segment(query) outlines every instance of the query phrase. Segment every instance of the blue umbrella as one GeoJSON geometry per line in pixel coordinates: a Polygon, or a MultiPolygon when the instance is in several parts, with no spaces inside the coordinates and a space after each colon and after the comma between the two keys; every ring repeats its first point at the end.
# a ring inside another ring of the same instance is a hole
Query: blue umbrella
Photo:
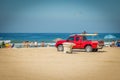
{"type": "Polygon", "coordinates": [[[106,35],[104,38],[104,39],[109,40],[109,44],[110,46],[110,41],[117,38],[115,37],[117,36],[111,35],[106,35]]]}
{"type": "Polygon", "coordinates": [[[115,39],[117,37],[113,35],[107,35],[103,38],[106,39],[115,39]]]}

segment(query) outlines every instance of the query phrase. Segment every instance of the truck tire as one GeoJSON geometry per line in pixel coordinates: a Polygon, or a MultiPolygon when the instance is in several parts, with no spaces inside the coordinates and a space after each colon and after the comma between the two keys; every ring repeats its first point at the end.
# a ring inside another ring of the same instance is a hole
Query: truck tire
{"type": "Polygon", "coordinates": [[[92,47],[89,45],[85,47],[85,51],[88,52],[92,52],[92,47]]]}
{"type": "Polygon", "coordinates": [[[58,45],[57,50],[59,51],[63,51],[64,49],[63,45],[58,45]]]}

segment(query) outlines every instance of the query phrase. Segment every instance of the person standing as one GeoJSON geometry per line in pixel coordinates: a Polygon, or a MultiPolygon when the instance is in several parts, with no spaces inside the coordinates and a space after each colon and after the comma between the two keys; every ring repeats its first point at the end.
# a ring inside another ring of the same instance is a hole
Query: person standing
{"type": "Polygon", "coordinates": [[[41,47],[44,47],[45,45],[44,41],[41,42],[41,47]]]}
{"type": "Polygon", "coordinates": [[[38,42],[36,40],[34,43],[35,48],[36,47],[38,47],[38,42]]]}

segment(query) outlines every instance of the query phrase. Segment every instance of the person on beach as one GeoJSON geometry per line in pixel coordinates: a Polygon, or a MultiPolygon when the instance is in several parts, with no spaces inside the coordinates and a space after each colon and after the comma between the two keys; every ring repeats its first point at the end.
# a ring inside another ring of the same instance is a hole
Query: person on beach
{"type": "Polygon", "coordinates": [[[34,43],[34,47],[38,47],[38,42],[36,40],[34,43]]]}
{"type": "Polygon", "coordinates": [[[26,47],[26,44],[24,40],[23,43],[23,47],[26,47]]]}
{"type": "Polygon", "coordinates": [[[115,47],[116,45],[115,46],[115,41],[113,40],[110,46],[111,47],[115,47]]]}
{"type": "Polygon", "coordinates": [[[118,40],[116,44],[118,48],[119,46],[120,48],[120,40],[118,40]]]}
{"type": "Polygon", "coordinates": [[[11,44],[11,48],[14,48],[14,45],[16,44],[12,43],[11,44]]]}
{"type": "Polygon", "coordinates": [[[28,48],[29,46],[29,41],[24,41],[23,43],[23,47],[24,47],[28,48]]]}
{"type": "Polygon", "coordinates": [[[5,42],[3,41],[1,45],[1,48],[5,48],[5,42]]]}
{"type": "Polygon", "coordinates": [[[5,48],[9,48],[10,46],[10,44],[9,43],[5,43],[5,48]]]}
{"type": "Polygon", "coordinates": [[[26,41],[27,49],[30,45],[29,44],[29,41],[26,41]]]}
{"type": "Polygon", "coordinates": [[[29,43],[30,47],[33,47],[35,45],[33,44],[35,43],[31,42],[29,43]]]}
{"type": "Polygon", "coordinates": [[[41,47],[44,47],[45,45],[44,41],[41,42],[41,47]]]}

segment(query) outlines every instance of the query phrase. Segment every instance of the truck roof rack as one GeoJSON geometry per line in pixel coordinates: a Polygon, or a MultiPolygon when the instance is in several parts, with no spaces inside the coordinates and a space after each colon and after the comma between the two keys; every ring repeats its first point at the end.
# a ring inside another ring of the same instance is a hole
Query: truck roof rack
{"type": "Polygon", "coordinates": [[[76,35],[85,36],[97,36],[99,34],[71,34],[73,35],[69,35],[72,36],[76,35]]]}

